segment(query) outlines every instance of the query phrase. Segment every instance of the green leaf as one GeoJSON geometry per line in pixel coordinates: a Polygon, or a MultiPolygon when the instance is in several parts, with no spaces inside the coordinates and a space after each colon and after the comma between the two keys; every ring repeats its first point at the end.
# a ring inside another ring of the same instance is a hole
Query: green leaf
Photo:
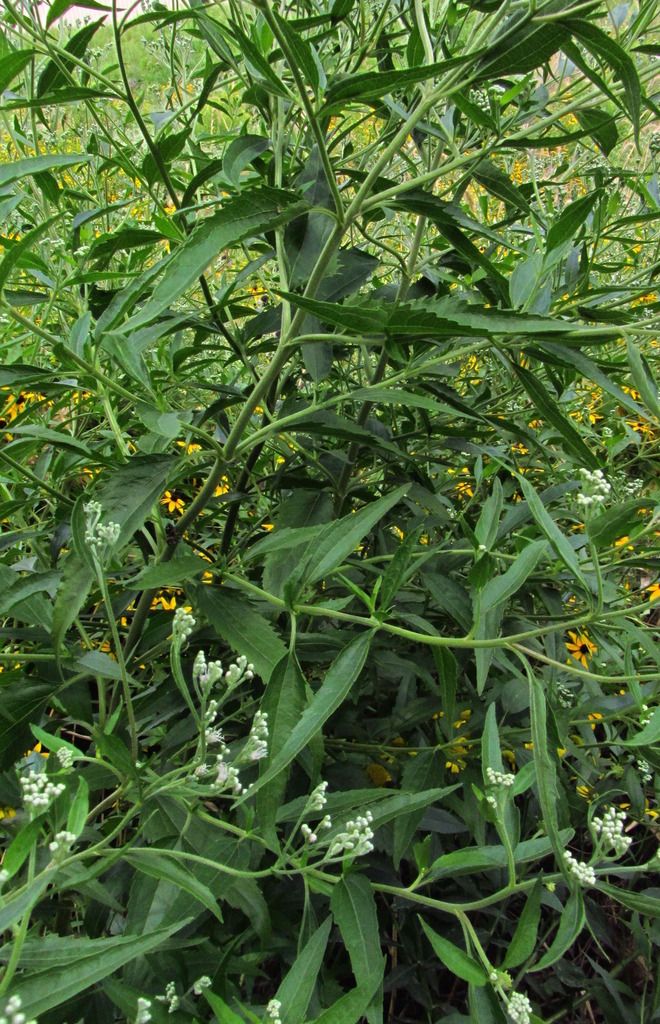
{"type": "Polygon", "coordinates": [[[500,43],[495,37],[493,47],[481,61],[480,78],[491,80],[501,75],[524,74],[534,70],[547,62],[552,55],[557,52],[568,37],[568,30],[562,25],[555,22],[539,26],[527,25],[509,35],[500,43]]]}
{"type": "Polygon", "coordinates": [[[547,253],[573,239],[577,231],[585,221],[600,196],[600,191],[596,191],[578,199],[564,208],[557,220],[553,223],[548,232],[546,242],[547,253]]]}
{"type": "Polygon", "coordinates": [[[233,590],[208,586],[201,586],[196,590],[197,602],[202,612],[216,631],[229,645],[232,649],[243,655],[254,664],[256,673],[267,683],[275,667],[288,654],[284,643],[272,626],[252,605],[244,596],[233,590]]]}
{"type": "MultiPolygon", "coordinates": [[[[382,964],[381,944],[375,900],[371,884],[365,876],[357,873],[349,873],[334,888],[330,902],[330,906],[341,935],[342,941],[348,952],[354,977],[358,986],[367,985],[370,977],[377,974],[382,964]]],[[[370,1024],[376,1024],[383,1016],[381,995],[380,1006],[376,1003],[367,1009],[366,1016],[370,1024]]]]}
{"type": "MultiPolygon", "coordinates": [[[[7,251],[0,262],[0,296],[13,270],[20,268],[23,259],[32,247],[49,229],[54,223],[61,219],[62,214],[57,214],[44,221],[28,232],[7,251]]],[[[71,438],[71,444],[84,451],[88,451],[85,446],[71,438]]],[[[56,431],[47,431],[47,428],[39,428],[42,430],[59,437],[56,431]]],[[[40,429],[34,426],[33,430],[40,429]]]]}
{"type": "Polygon", "coordinates": [[[178,248],[170,258],[162,261],[163,275],[150,298],[139,311],[122,326],[124,332],[131,331],[152,321],[164,311],[194,283],[223,249],[281,225],[302,213],[308,205],[295,193],[264,187],[247,190],[238,197],[226,201],[219,212],[204,220],[178,248]]]}
{"type": "Polygon", "coordinates": [[[330,914],[325,920],[312,934],[292,965],[279,987],[276,996],[282,1005],[281,1016],[282,1024],[303,1024],[311,998],[314,992],[321,969],[332,924],[332,918],[330,914]]]}
{"type": "Polygon", "coordinates": [[[306,85],[310,87],[316,97],[318,93],[320,83],[318,66],[313,54],[311,44],[297,32],[292,27],[289,22],[281,17],[275,10],[273,16],[294,58],[296,68],[300,72],[306,85]]]}
{"type": "Polygon", "coordinates": [[[379,521],[404,497],[409,489],[409,484],[403,486],[364,507],[354,514],[350,514],[322,528],[320,535],[313,541],[313,550],[307,555],[303,577],[307,583],[313,583],[324,578],[340,565],[379,521]]]}
{"type": "Polygon", "coordinates": [[[439,960],[457,977],[473,985],[482,986],[486,984],[488,979],[484,970],[477,961],[449,941],[432,930],[421,917],[417,917],[421,926],[439,960]]]}
{"type": "MultiPolygon", "coordinates": [[[[406,764],[403,770],[401,782],[402,797],[404,793],[410,800],[422,793],[428,794],[434,792],[431,788],[434,782],[442,781],[439,756],[433,751],[421,752],[406,764]]],[[[408,811],[397,816],[394,822],[394,836],[392,857],[394,866],[398,871],[401,860],[407,856],[411,842],[429,804],[423,804],[415,809],[410,807],[408,811]]]]}
{"type": "Polygon", "coordinates": [[[559,409],[556,400],[551,399],[539,378],[532,372],[512,362],[510,366],[522,384],[537,410],[541,418],[555,426],[564,439],[568,450],[586,467],[593,469],[599,468],[597,461],[586,445],[577,431],[559,409]]]}
{"type": "Polygon", "coordinates": [[[639,135],[642,94],[639,77],[633,59],[615,40],[592,22],[570,20],[568,24],[572,33],[592,55],[611,68],[615,76],[623,86],[624,94],[624,103],[634,127],[636,140],[639,135]]]}
{"type": "Polygon", "coordinates": [[[239,1015],[232,1010],[223,998],[207,989],[203,992],[204,997],[213,1011],[218,1024],[245,1024],[244,1018],[239,1015]]]}
{"type": "MultiPolygon", "coordinates": [[[[265,773],[276,760],[299,720],[305,706],[305,680],[295,654],[290,652],[277,664],[270,677],[260,707],[268,716],[269,737],[267,758],[261,762],[261,774],[265,773]]],[[[274,829],[277,811],[283,802],[287,779],[287,771],[283,771],[257,793],[257,816],[263,835],[274,829]]]]}
{"type": "Polygon", "coordinates": [[[496,703],[491,703],[487,710],[482,735],[481,749],[482,771],[486,779],[486,769],[490,768],[496,771],[502,771],[503,767],[496,713],[496,703]]]}
{"type": "Polygon", "coordinates": [[[473,59],[473,55],[456,58],[441,62],[400,70],[381,72],[369,72],[343,76],[331,84],[327,91],[324,105],[321,110],[321,116],[330,116],[336,113],[350,102],[356,100],[361,104],[404,89],[408,86],[434,78],[455,67],[460,66],[473,59]]]}
{"type": "Polygon", "coordinates": [[[260,155],[270,147],[270,141],[265,137],[252,134],[244,134],[233,140],[228,147],[223,157],[222,170],[225,177],[228,181],[238,188],[242,171],[246,168],[260,155]]]}
{"type": "Polygon", "coordinates": [[[249,791],[237,803],[242,802],[279,775],[312,740],[320,731],[327,720],[341,705],[359,676],[367,657],[373,635],[371,631],[363,633],[347,645],[339,654],[330,667],[322,684],[309,705],[304,711],[285,744],[269,768],[252,786],[249,791]]]}
{"type": "Polygon", "coordinates": [[[530,207],[522,192],[511,181],[508,175],[489,160],[481,160],[473,172],[475,179],[492,194],[503,201],[507,205],[530,214],[530,207]]]}
{"type": "Polygon", "coordinates": [[[561,531],[549,513],[531,482],[524,476],[516,474],[522,492],[534,519],[555,550],[558,556],[574,577],[579,581],[586,591],[590,589],[582,571],[575,550],[561,531]]]}
{"type": "Polygon", "coordinates": [[[45,823],[45,815],[42,814],[22,827],[6,849],[3,858],[2,867],[8,874],[11,879],[20,869],[32,850],[37,847],[45,823]]]}
{"type": "Polygon", "coordinates": [[[168,851],[164,849],[157,850],[153,847],[148,849],[135,848],[124,852],[123,859],[139,871],[153,878],[169,883],[187,894],[211,912],[218,921],[223,920],[217,900],[209,889],[177,859],[168,857],[168,851]]]}
{"type": "Polygon", "coordinates": [[[40,99],[45,95],[60,87],[68,85],[71,77],[77,66],[72,57],[79,59],[83,57],[92,38],[104,22],[103,17],[96,21],[85,25],[69,39],[62,53],[55,59],[49,60],[41,73],[36,86],[36,98],[40,99]],[[65,52],[69,57],[64,56],[65,52]]]}
{"type": "Polygon", "coordinates": [[[77,939],[71,938],[71,957],[68,963],[63,963],[54,968],[38,972],[31,976],[22,976],[13,989],[13,994],[19,996],[26,1017],[35,1017],[63,1003],[94,985],[133,960],[157,949],[167,938],[186,924],[188,920],[181,920],[171,925],[140,936],[120,936],[110,941],[101,939],[96,941],[103,944],[96,955],[86,955],[83,959],[79,958],[75,947],[77,939]]]}
{"type": "Polygon", "coordinates": [[[576,110],[575,115],[580,124],[595,141],[605,156],[609,156],[610,153],[618,143],[619,137],[615,117],[602,110],[588,108],[583,110],[576,110]]]}
{"type": "Polygon", "coordinates": [[[93,0],[54,0],[50,5],[46,19],[46,28],[49,28],[56,20],[73,7],[96,10],[111,11],[111,7],[102,4],[93,0]]]}
{"type": "MultiPolygon", "coordinates": [[[[117,467],[111,475],[94,487],[91,492],[81,495],[74,509],[74,520],[83,516],[83,504],[92,498],[102,505],[104,520],[117,523],[121,528],[117,547],[126,544],[143,523],[160,494],[176,460],[176,456],[154,454],[146,456],[133,456],[130,461],[117,467]]],[[[77,616],[85,601],[94,578],[94,572],[81,552],[74,550],[67,556],[54,604],[52,630],[55,649],[60,649],[66,632],[77,616]]]]}
{"type": "Polygon", "coordinates": [[[533,757],[536,768],[536,785],[545,828],[553,850],[557,864],[565,871],[566,869],[564,856],[565,844],[562,840],[558,828],[558,816],[559,796],[557,782],[556,761],[550,755],[548,745],[547,718],[546,700],[542,681],[535,676],[527,662],[524,662],[530,688],[530,701],[531,731],[533,746],[533,757]]]}
{"type": "Polygon", "coordinates": [[[658,387],[651,370],[636,342],[629,338],[626,342],[627,352],[632,379],[648,408],[656,418],[660,419],[660,402],[658,392],[658,387]]]}
{"type": "Polygon", "coordinates": [[[131,588],[148,589],[177,586],[194,579],[204,572],[209,570],[209,562],[195,554],[182,553],[165,563],[156,563],[145,568],[137,575],[131,578],[129,584],[131,588]]]}
{"type": "Polygon", "coordinates": [[[80,836],[83,830],[89,810],[89,790],[88,785],[84,777],[81,774],[78,778],[78,786],[75,795],[68,808],[66,829],[76,836],[80,836]]]}
{"type": "Polygon", "coordinates": [[[584,900],[580,890],[573,890],[570,895],[561,915],[556,935],[550,947],[537,963],[527,968],[529,973],[534,973],[546,969],[556,963],[571,947],[579,936],[585,924],[585,917],[584,900]]]}
{"type": "Polygon", "coordinates": [[[20,918],[30,911],[39,901],[41,896],[53,879],[54,871],[47,870],[40,873],[34,881],[30,883],[17,895],[9,894],[3,897],[3,901],[0,907],[0,933],[4,933],[20,918]]]}
{"type": "Polygon", "coordinates": [[[490,580],[481,591],[481,611],[485,612],[510,599],[523,585],[534,570],[538,562],[547,549],[547,540],[537,540],[531,542],[517,555],[516,559],[506,572],[490,580]]]}
{"type": "Polygon", "coordinates": [[[310,1024],[356,1024],[366,1013],[367,1009],[382,981],[385,964],[384,958],[378,969],[364,984],[358,986],[341,997],[330,1007],[313,1020],[310,1024]]]}
{"type": "Polygon", "coordinates": [[[653,713],[648,723],[635,735],[630,739],[624,740],[617,738],[617,743],[626,747],[655,746],[660,738],[660,706],[653,713]]]}
{"type": "Polygon", "coordinates": [[[66,168],[87,163],[90,159],[89,155],[80,153],[68,155],[62,154],[47,154],[18,160],[10,164],[0,165],[0,187],[17,180],[47,171],[66,168]]]}
{"type": "Polygon", "coordinates": [[[6,90],[11,83],[30,63],[36,52],[35,50],[23,50],[5,55],[1,58],[0,69],[0,94],[6,90]]]}
{"type": "Polygon", "coordinates": [[[536,947],[537,937],[541,914],[541,899],[542,887],[541,880],[538,878],[527,899],[512,938],[509,942],[502,968],[508,970],[519,966],[531,957],[536,947]]]}
{"type": "Polygon", "coordinates": [[[634,499],[611,507],[587,521],[587,534],[599,550],[609,547],[619,538],[630,533],[630,530],[639,525],[640,521],[638,510],[646,504],[643,499],[634,499]]]}
{"type": "Polygon", "coordinates": [[[630,891],[599,880],[597,885],[597,889],[629,909],[643,915],[654,918],[660,918],[660,899],[657,888],[639,892],[630,891]]]}

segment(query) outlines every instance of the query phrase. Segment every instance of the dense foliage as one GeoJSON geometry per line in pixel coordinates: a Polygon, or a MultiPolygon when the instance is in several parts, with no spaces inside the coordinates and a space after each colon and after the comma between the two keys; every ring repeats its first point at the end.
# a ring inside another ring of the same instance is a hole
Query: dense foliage
{"type": "Polygon", "coordinates": [[[1,148],[0,367],[0,848],[0,1021],[49,1024],[163,1021],[284,1024],[578,1022],[625,1024],[660,1021],[658,843],[659,660],[654,636],[660,588],[657,464],[660,406],[652,372],[658,357],[658,108],[653,86],[657,4],[532,0],[237,0],[121,10],[88,0],[89,17],[74,24],[67,0],[41,5],[5,0],[0,33],[1,148]]]}

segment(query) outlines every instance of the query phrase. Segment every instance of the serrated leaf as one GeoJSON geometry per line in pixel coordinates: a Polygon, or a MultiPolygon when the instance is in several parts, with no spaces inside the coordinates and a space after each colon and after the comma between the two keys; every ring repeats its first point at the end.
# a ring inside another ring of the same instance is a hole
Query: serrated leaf
{"type": "Polygon", "coordinates": [[[232,649],[241,654],[254,664],[256,673],[267,683],[275,667],[287,654],[286,646],[271,624],[254,607],[244,596],[236,592],[208,586],[204,586],[197,589],[197,598],[200,609],[220,636],[227,642],[232,649]]]}
{"type": "Polygon", "coordinates": [[[273,229],[303,212],[308,204],[296,194],[266,187],[244,191],[240,196],[227,200],[219,212],[204,220],[176,250],[172,256],[161,263],[164,273],[150,298],[138,312],[122,326],[122,332],[131,331],[152,321],[165,310],[193,284],[223,249],[251,237],[273,229]]]}

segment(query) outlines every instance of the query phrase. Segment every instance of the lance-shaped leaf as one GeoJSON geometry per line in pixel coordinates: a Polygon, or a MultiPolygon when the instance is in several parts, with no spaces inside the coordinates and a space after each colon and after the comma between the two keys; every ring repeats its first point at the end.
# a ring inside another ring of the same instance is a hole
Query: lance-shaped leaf
{"type": "Polygon", "coordinates": [[[247,191],[225,203],[220,211],[203,221],[162,265],[164,273],[149,300],[123,327],[124,331],[132,330],[153,320],[189,288],[224,249],[250,237],[271,230],[303,212],[306,208],[306,202],[294,193],[265,187],[247,191]]]}

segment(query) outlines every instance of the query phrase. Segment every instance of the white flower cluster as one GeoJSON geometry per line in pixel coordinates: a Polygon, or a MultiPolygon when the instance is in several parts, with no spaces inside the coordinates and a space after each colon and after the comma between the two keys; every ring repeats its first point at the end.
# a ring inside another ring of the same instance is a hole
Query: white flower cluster
{"type": "Polygon", "coordinates": [[[487,781],[492,785],[507,788],[511,787],[515,781],[515,775],[511,773],[504,773],[487,766],[486,773],[487,781]]]}
{"type": "Polygon", "coordinates": [[[305,806],[304,814],[314,811],[322,810],[326,806],[327,802],[326,792],[328,787],[327,781],[321,781],[315,788],[310,795],[305,806]]]}
{"type": "Polygon", "coordinates": [[[623,834],[626,817],[625,813],[617,810],[613,807],[609,807],[605,812],[602,819],[597,817],[592,818],[592,826],[595,833],[602,836],[603,841],[614,849],[616,855],[621,856],[627,851],[632,843],[632,838],[623,834]]]}
{"type": "Polygon", "coordinates": [[[276,999],[271,999],[266,1007],[265,1018],[268,1022],[268,1024],[281,1024],[281,1019],[280,1014],[282,1003],[276,999]]]}
{"type": "Polygon", "coordinates": [[[611,492],[611,486],[604,476],[603,472],[600,470],[591,471],[583,467],[579,471],[583,481],[583,491],[577,495],[577,504],[586,509],[600,505],[607,499],[611,492]]]}
{"type": "Polygon", "coordinates": [[[652,780],[653,776],[649,762],[642,758],[638,758],[636,763],[640,774],[641,781],[645,784],[649,784],[652,780]]]}
{"type": "Polygon", "coordinates": [[[217,700],[213,699],[209,701],[204,716],[205,734],[205,738],[207,745],[215,745],[224,743],[224,736],[222,730],[215,725],[219,708],[219,704],[217,700]]]}
{"type": "Polygon", "coordinates": [[[207,976],[203,975],[194,982],[193,987],[193,993],[197,996],[201,995],[204,990],[211,987],[212,983],[211,979],[207,976]]]}
{"type": "Polygon", "coordinates": [[[330,815],[325,815],[318,824],[315,832],[308,824],[304,823],[301,826],[301,831],[306,843],[313,844],[318,841],[318,831],[332,828],[332,820],[330,815]]]}
{"type": "Polygon", "coordinates": [[[49,849],[56,859],[66,853],[71,845],[76,841],[77,837],[75,834],[69,831],[59,831],[54,837],[53,841],[49,843],[49,849]]]}
{"type": "Polygon", "coordinates": [[[148,1024],[152,1019],[151,1008],[152,1004],[151,1000],[140,996],[137,1001],[137,1012],[135,1020],[135,1024],[148,1024]]]}
{"type": "Polygon", "coordinates": [[[176,992],[176,985],[174,981],[167,982],[165,989],[165,994],[155,998],[160,1002],[167,1003],[168,1005],[168,1011],[170,1014],[176,1012],[180,1005],[180,999],[176,992]]]}
{"type": "Polygon", "coordinates": [[[580,884],[586,886],[596,884],[596,876],[593,868],[587,864],[579,861],[574,857],[570,851],[564,851],[564,858],[571,874],[578,880],[580,884]]]}
{"type": "Polygon", "coordinates": [[[640,726],[646,726],[651,721],[652,714],[647,704],[643,703],[640,708],[639,721],[640,726]]]}
{"type": "Polygon", "coordinates": [[[14,995],[8,999],[2,1015],[0,1015],[0,1024],[37,1024],[36,1020],[28,1021],[26,1015],[22,1010],[22,998],[18,995],[14,995]]]}
{"type": "Polygon", "coordinates": [[[119,537],[121,528],[119,524],[112,522],[102,523],[101,519],[103,512],[102,506],[97,501],[90,501],[84,507],[86,523],[85,536],[85,541],[94,556],[101,559],[108,549],[113,547],[119,537]]]}
{"type": "Polygon", "coordinates": [[[527,996],[522,993],[513,993],[509,1000],[507,1009],[509,1018],[516,1024],[530,1024],[531,1016],[533,1010],[532,1005],[527,996]]]}
{"type": "Polygon", "coordinates": [[[45,773],[32,773],[21,778],[20,783],[23,793],[24,804],[31,810],[40,811],[48,807],[52,800],[58,797],[65,790],[65,784],[52,782],[45,773]]]}
{"type": "Polygon", "coordinates": [[[368,810],[364,816],[359,816],[355,819],[347,822],[345,831],[336,836],[329,848],[329,857],[335,857],[347,853],[353,856],[363,856],[373,850],[372,841],[374,834],[370,826],[373,820],[372,813],[368,810]]]}
{"type": "Polygon", "coordinates": [[[67,769],[71,768],[73,765],[75,757],[75,752],[68,747],[61,747],[56,751],[56,756],[62,768],[67,769]]]}
{"type": "Polygon", "coordinates": [[[226,683],[231,689],[244,679],[249,680],[254,677],[254,665],[247,661],[246,657],[241,655],[229,667],[224,677],[226,683]]]}
{"type": "Polygon", "coordinates": [[[177,608],[174,616],[172,628],[172,638],[175,643],[184,644],[192,632],[197,622],[192,615],[183,608],[177,608]]]}
{"type": "Polygon", "coordinates": [[[254,717],[248,739],[242,755],[244,760],[254,761],[258,761],[267,756],[268,750],[268,739],[269,735],[268,726],[268,716],[266,712],[257,711],[254,717]]]}
{"type": "Polygon", "coordinates": [[[228,748],[223,740],[219,740],[221,747],[220,753],[217,754],[214,766],[210,767],[205,764],[198,765],[194,773],[196,778],[201,780],[215,773],[215,777],[207,784],[213,789],[219,792],[225,789],[229,789],[236,795],[240,794],[244,788],[240,782],[238,769],[225,761],[225,756],[228,752],[228,748]]]}
{"type": "Polygon", "coordinates": [[[213,685],[222,677],[222,665],[220,661],[214,661],[207,663],[204,651],[200,650],[196,656],[193,665],[193,680],[203,693],[208,692],[213,685]]]}

